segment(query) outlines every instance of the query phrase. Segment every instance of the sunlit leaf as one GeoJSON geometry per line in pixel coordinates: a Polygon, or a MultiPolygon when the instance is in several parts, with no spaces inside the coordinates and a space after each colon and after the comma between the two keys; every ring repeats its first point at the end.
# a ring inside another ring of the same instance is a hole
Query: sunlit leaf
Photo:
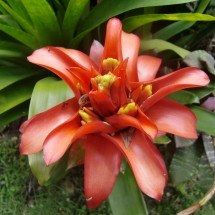
{"type": "MultiPolygon", "coordinates": [[[[34,89],[32,96],[29,112],[29,118],[54,106],[74,96],[71,90],[63,81],[52,78],[45,78],[37,83],[34,89]]],[[[44,162],[42,153],[40,152],[29,156],[29,163],[33,173],[36,177],[41,185],[46,185],[50,183],[50,181],[54,181],[58,179],[58,177],[63,177],[66,172],[67,165],[68,153],[64,155],[62,159],[55,163],[47,167],[44,162]]]]}
{"type": "Polygon", "coordinates": [[[123,22],[123,28],[126,32],[130,32],[139,27],[148,23],[155,22],[153,21],[165,20],[176,21],[180,20],[191,21],[215,21],[215,17],[206,14],[194,13],[179,13],[177,14],[149,14],[143,15],[133,16],[126,18],[123,22]]]}
{"type": "Polygon", "coordinates": [[[79,30],[79,35],[71,41],[71,44],[75,44],[81,40],[89,31],[95,28],[112,17],[114,17],[127,11],[134,9],[146,7],[147,7],[170,5],[192,2],[196,0],[174,0],[176,1],[168,0],[146,0],[142,1],[138,0],[107,0],[103,0],[92,9],[88,15],[83,21],[80,25],[79,30]]]}
{"type": "Polygon", "coordinates": [[[141,41],[140,50],[143,51],[149,50],[153,50],[158,53],[166,50],[170,50],[174,52],[179,55],[179,56],[183,58],[190,53],[190,52],[185,49],[182,48],[164,40],[156,39],[153,39],[149,40],[143,40],[141,41]]]}
{"type": "Polygon", "coordinates": [[[164,136],[159,137],[155,139],[154,143],[159,144],[167,144],[171,142],[171,140],[168,136],[164,135],[164,136]]]}

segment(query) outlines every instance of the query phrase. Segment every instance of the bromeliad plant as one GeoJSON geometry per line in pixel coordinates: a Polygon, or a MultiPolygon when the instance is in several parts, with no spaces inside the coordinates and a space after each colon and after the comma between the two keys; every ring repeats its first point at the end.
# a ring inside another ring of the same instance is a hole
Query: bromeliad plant
{"type": "Polygon", "coordinates": [[[96,40],[92,44],[89,56],[77,50],[48,46],[35,51],[27,60],[50,70],[65,81],[74,93],[75,97],[60,104],[31,118],[21,126],[22,135],[20,149],[21,154],[35,154],[43,151],[44,165],[50,165],[62,159],[65,154],[69,152],[69,157],[77,156],[77,149],[84,148],[85,157],[81,156],[77,159],[77,164],[84,163],[84,184],[85,196],[88,207],[92,208],[96,207],[109,196],[114,186],[124,156],[132,169],[138,185],[142,192],[155,199],[160,200],[168,178],[164,160],[152,141],[156,138],[166,133],[170,133],[187,138],[193,139],[197,138],[196,129],[196,119],[193,113],[186,107],[165,97],[170,94],[181,89],[205,86],[209,83],[208,76],[202,71],[193,67],[184,68],[161,77],[155,78],[161,63],[160,59],[144,55],[138,56],[140,41],[136,35],[125,33],[122,29],[121,23],[118,19],[114,18],[108,21],[104,47],[96,40]]]}

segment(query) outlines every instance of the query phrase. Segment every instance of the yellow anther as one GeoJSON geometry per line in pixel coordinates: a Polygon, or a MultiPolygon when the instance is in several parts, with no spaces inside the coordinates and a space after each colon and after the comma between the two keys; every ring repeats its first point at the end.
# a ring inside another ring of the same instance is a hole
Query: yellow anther
{"type": "Polygon", "coordinates": [[[117,113],[120,114],[125,114],[133,116],[135,116],[137,112],[137,104],[136,106],[135,102],[130,102],[132,103],[129,103],[126,105],[120,108],[117,113]]]}
{"type": "Polygon", "coordinates": [[[115,81],[117,77],[114,75],[110,73],[109,73],[107,74],[106,74],[102,76],[100,75],[95,77],[94,79],[97,83],[98,90],[102,90],[106,89],[106,90],[110,88],[111,86],[115,81]]]}
{"type": "Polygon", "coordinates": [[[104,60],[103,60],[102,64],[102,68],[104,72],[105,73],[106,73],[114,71],[115,68],[120,64],[119,61],[113,58],[108,58],[104,60]]]}
{"type": "Polygon", "coordinates": [[[92,111],[88,108],[87,107],[83,107],[83,109],[81,110],[79,110],[79,114],[81,117],[83,122],[88,123],[93,121],[97,121],[100,120],[98,116],[92,111]]]}

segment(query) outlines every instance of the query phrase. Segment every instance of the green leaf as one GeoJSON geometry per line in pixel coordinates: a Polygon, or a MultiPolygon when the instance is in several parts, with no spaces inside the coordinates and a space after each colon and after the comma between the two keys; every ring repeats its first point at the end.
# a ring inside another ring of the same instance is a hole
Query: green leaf
{"type": "Polygon", "coordinates": [[[1,1],[0,0],[0,5],[16,20],[20,25],[23,29],[29,33],[34,34],[35,32],[34,28],[31,25],[27,20],[22,17],[7,5],[5,2],[1,1]]]}
{"type": "Polygon", "coordinates": [[[5,112],[14,107],[30,99],[34,86],[37,81],[39,77],[29,77],[31,78],[24,79],[9,86],[0,91],[0,114],[5,112]]]}
{"type": "MultiPolygon", "coordinates": [[[[163,28],[154,34],[153,33],[153,38],[157,38],[165,40],[167,40],[172,37],[185,30],[188,29],[196,23],[195,21],[191,22],[187,21],[179,21],[175,23],[173,23],[171,24],[166,27],[163,28]]],[[[198,6],[196,10],[197,13],[203,13],[206,7],[207,7],[210,2],[210,0],[200,0],[198,6]]]]}
{"type": "Polygon", "coordinates": [[[30,107],[29,112],[29,118],[52,107],[68,99],[73,97],[74,95],[70,88],[64,83],[66,82],[53,78],[49,77],[41,80],[36,84],[32,95],[30,107]]]}
{"type": "Polygon", "coordinates": [[[65,39],[71,39],[73,36],[76,29],[78,23],[82,15],[85,8],[89,2],[89,0],[81,0],[83,1],[77,0],[70,0],[66,10],[63,22],[62,28],[64,36],[68,37],[65,39]]]}
{"type": "Polygon", "coordinates": [[[215,135],[215,113],[207,110],[203,108],[196,106],[193,105],[189,107],[191,108],[191,109],[195,114],[197,118],[197,129],[201,131],[205,132],[211,135],[215,135]]]}
{"type": "Polygon", "coordinates": [[[2,24],[0,24],[0,31],[2,31],[8,35],[12,37],[25,45],[33,49],[37,49],[35,48],[39,47],[38,41],[31,35],[25,32],[14,27],[9,26],[2,24]]]}
{"type": "Polygon", "coordinates": [[[176,185],[185,181],[195,174],[196,173],[198,169],[198,165],[200,160],[201,150],[200,150],[198,145],[196,144],[194,144],[190,146],[182,149],[177,149],[171,162],[169,170],[170,178],[174,185],[176,185]]]}
{"type": "Polygon", "coordinates": [[[0,67],[0,90],[1,90],[6,87],[10,85],[15,83],[16,82],[31,76],[36,75],[41,73],[41,71],[33,71],[33,72],[29,69],[28,69],[21,67],[16,67],[18,66],[13,67],[9,67],[3,66],[5,67],[0,67]]]}
{"type": "Polygon", "coordinates": [[[2,114],[0,114],[0,128],[1,128],[6,125],[13,121],[14,121],[18,119],[23,116],[27,115],[27,110],[29,105],[29,101],[27,101],[11,109],[6,112],[5,112],[2,114]]]}
{"type": "Polygon", "coordinates": [[[182,91],[178,91],[171,94],[167,96],[168,98],[176,101],[182,104],[186,104],[199,103],[199,100],[198,95],[197,97],[194,93],[184,90],[180,90],[182,91]]]}
{"type": "Polygon", "coordinates": [[[123,21],[123,28],[126,32],[130,32],[139,27],[148,23],[155,22],[153,21],[165,20],[176,21],[180,20],[191,21],[215,21],[215,17],[210,15],[197,13],[178,13],[176,14],[150,14],[134,16],[127,18],[124,20],[123,21]]]}
{"type": "Polygon", "coordinates": [[[113,215],[137,215],[139,214],[144,215],[148,215],[147,207],[146,206],[145,202],[141,193],[131,170],[129,166],[127,165],[124,173],[119,173],[118,177],[113,190],[110,196],[109,195],[109,200],[113,215]]]}
{"type": "MultiPolygon", "coordinates": [[[[33,92],[29,112],[29,118],[54,106],[74,96],[70,88],[61,80],[53,78],[45,78],[38,82],[35,87],[33,92]]],[[[68,156],[67,152],[62,159],[52,165],[48,166],[44,163],[42,152],[40,152],[29,156],[29,163],[33,173],[36,177],[41,185],[46,185],[53,181],[59,179],[55,176],[63,177],[66,172],[68,156]]]]}
{"type": "Polygon", "coordinates": [[[199,88],[191,89],[189,91],[195,94],[201,99],[205,97],[206,96],[207,96],[215,90],[215,85],[212,81],[208,86],[199,88]]]}
{"type": "Polygon", "coordinates": [[[22,2],[28,13],[33,23],[35,29],[38,34],[37,37],[41,44],[39,45],[54,45],[58,43],[60,43],[60,39],[61,33],[59,25],[57,19],[53,10],[46,0],[30,0],[32,1],[26,0],[22,0],[22,2]]]}
{"type": "Polygon", "coordinates": [[[184,49],[173,44],[164,40],[154,39],[150,39],[152,40],[142,40],[140,46],[140,50],[143,51],[149,50],[153,50],[158,53],[166,50],[170,50],[175,52],[177,54],[183,58],[190,53],[190,52],[185,49],[184,49]]]}
{"type": "Polygon", "coordinates": [[[92,9],[91,11],[79,26],[79,35],[71,41],[71,44],[75,44],[81,40],[89,31],[95,28],[112,17],[114,17],[127,11],[139,8],[148,7],[159,6],[170,5],[186,3],[195,1],[197,0],[174,0],[176,1],[168,0],[146,0],[142,1],[138,0],[107,0],[103,0],[92,9]]]}
{"type": "Polygon", "coordinates": [[[202,50],[197,50],[188,54],[183,60],[186,65],[208,70],[211,74],[215,75],[215,67],[214,69],[215,62],[214,58],[208,53],[206,51],[202,50]]]}
{"type": "Polygon", "coordinates": [[[154,143],[159,144],[167,144],[171,142],[171,140],[168,136],[164,135],[164,136],[159,137],[155,139],[154,143]]]}

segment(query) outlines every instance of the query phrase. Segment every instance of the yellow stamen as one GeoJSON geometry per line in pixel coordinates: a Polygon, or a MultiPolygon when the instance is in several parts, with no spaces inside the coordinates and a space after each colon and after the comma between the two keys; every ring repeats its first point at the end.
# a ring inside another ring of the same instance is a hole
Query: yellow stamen
{"type": "Polygon", "coordinates": [[[102,68],[105,74],[106,73],[114,71],[115,68],[120,64],[118,60],[113,58],[108,58],[104,60],[103,60],[102,64],[102,68]]]}
{"type": "Polygon", "coordinates": [[[117,113],[120,114],[125,114],[133,116],[135,116],[137,112],[137,104],[136,106],[135,102],[130,102],[132,103],[129,103],[126,105],[120,108],[117,113]]]}

